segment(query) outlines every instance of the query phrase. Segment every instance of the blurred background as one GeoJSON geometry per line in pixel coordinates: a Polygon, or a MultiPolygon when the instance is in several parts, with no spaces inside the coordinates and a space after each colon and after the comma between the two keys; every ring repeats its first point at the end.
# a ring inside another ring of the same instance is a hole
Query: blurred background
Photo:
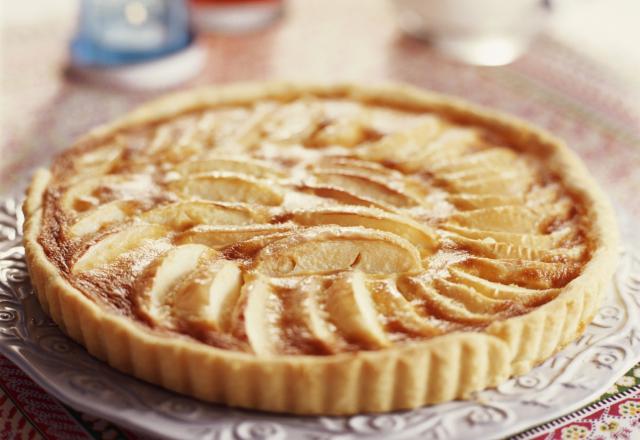
{"type": "Polygon", "coordinates": [[[48,160],[89,128],[110,119],[156,95],[184,87],[250,80],[278,79],[311,81],[404,82],[456,95],[522,116],[567,139],[585,160],[599,180],[611,186],[617,204],[640,214],[640,203],[628,188],[640,187],[640,101],[640,3],[636,0],[195,0],[26,0],[0,2],[0,77],[0,194],[22,190],[30,171],[48,160]]]}

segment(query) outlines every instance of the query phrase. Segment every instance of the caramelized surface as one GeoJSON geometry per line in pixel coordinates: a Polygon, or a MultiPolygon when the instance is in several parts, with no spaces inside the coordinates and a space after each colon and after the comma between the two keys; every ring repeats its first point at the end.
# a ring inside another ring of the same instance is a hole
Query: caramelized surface
{"type": "Polygon", "coordinates": [[[257,355],[290,354],[324,354],[385,347],[406,341],[423,339],[458,330],[480,330],[491,322],[524,313],[554,298],[581,270],[590,257],[580,209],[542,161],[481,126],[455,124],[444,115],[406,110],[337,97],[308,95],[286,102],[267,100],[246,105],[201,109],[150,125],[124,129],[104,139],[68,151],[54,164],[54,177],[46,195],[43,231],[40,238],[49,256],[73,284],[94,300],[157,331],[185,335],[222,348],[252,352],[257,355]]]}

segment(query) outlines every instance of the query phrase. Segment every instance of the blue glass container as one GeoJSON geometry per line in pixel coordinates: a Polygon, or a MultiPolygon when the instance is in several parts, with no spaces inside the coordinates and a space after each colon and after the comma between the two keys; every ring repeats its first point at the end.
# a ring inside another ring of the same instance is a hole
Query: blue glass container
{"type": "Polygon", "coordinates": [[[146,61],[178,51],[189,45],[192,39],[189,29],[189,17],[188,6],[184,0],[82,0],[77,33],[71,44],[71,56],[75,64],[91,66],[118,66],[146,61]]]}

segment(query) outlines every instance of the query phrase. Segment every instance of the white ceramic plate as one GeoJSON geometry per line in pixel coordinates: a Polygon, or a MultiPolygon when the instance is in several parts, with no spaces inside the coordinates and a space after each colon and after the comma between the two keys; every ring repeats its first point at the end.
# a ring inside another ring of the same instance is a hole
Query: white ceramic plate
{"type": "Polygon", "coordinates": [[[193,40],[188,46],[176,52],[160,58],[133,64],[109,67],[99,67],[82,65],[71,62],[66,72],[71,76],[91,83],[130,90],[152,91],[177,86],[193,78],[203,69],[206,59],[206,52],[202,46],[198,44],[197,40],[193,40]]]}
{"type": "Polygon", "coordinates": [[[408,438],[437,439],[502,438],[568,413],[597,398],[640,359],[640,258],[636,252],[622,252],[621,263],[615,278],[608,288],[608,297],[584,335],[556,356],[526,375],[508,381],[497,389],[478,393],[473,401],[445,403],[410,411],[379,415],[361,415],[350,417],[293,417],[246,411],[209,404],[173,393],[122,374],[90,356],[82,347],[69,339],[46,316],[38,304],[27,275],[21,238],[21,212],[15,199],[0,200],[0,352],[13,361],[47,391],[69,405],[139,432],[162,438],[181,439],[362,439],[366,438],[403,439],[408,438]]]}

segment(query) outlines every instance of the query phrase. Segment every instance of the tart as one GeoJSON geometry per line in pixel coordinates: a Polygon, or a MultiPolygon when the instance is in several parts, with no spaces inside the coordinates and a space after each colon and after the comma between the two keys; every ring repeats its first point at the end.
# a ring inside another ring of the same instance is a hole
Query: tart
{"type": "Polygon", "coordinates": [[[611,208],[579,160],[561,141],[518,120],[447,97],[400,85],[371,88],[349,85],[324,86],[273,83],[234,85],[183,92],[147,104],[111,124],[93,130],[56,158],[51,168],[35,173],[24,207],[26,260],[40,304],[60,327],[95,356],[136,377],[197,398],[252,409],[303,414],[350,414],[403,409],[463,398],[530,370],[579,336],[592,319],[615,268],[617,232],[611,208]]]}

